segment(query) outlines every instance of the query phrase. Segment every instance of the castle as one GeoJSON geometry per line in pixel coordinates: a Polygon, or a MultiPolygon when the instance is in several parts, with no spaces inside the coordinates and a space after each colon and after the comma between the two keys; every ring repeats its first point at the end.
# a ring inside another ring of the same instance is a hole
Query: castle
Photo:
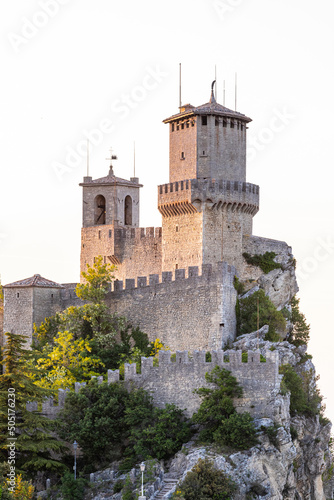
{"type": "MultiPolygon", "coordinates": [[[[139,228],[139,193],[142,186],[136,176],[127,181],[114,175],[112,163],[106,177],[95,179],[85,176],[81,185],[83,189],[83,217],[81,243],[81,271],[86,270],[86,264],[93,264],[96,256],[103,255],[104,261],[116,265],[115,281],[107,299],[111,311],[124,315],[153,339],[158,335],[174,352],[178,349],[220,349],[235,338],[236,321],[235,310],[236,292],[233,285],[234,275],[250,280],[259,278],[259,271],[247,265],[242,255],[245,251],[251,254],[273,251],[279,256],[291,256],[291,249],[283,242],[252,236],[252,219],[259,209],[259,186],[246,182],[246,135],[250,117],[217,104],[212,87],[209,103],[196,107],[189,104],[180,107],[179,112],[163,121],[169,126],[169,183],[158,186],[158,209],[162,216],[162,227],[139,228]]],[[[44,318],[79,302],[75,294],[75,284],[58,284],[37,275],[33,277],[4,286],[4,330],[25,334],[32,340],[33,323],[40,324],[44,318]]]]}

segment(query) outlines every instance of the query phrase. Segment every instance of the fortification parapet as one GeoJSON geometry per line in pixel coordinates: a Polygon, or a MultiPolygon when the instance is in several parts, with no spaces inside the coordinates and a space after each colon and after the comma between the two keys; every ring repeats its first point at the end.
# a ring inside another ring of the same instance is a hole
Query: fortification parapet
{"type": "Polygon", "coordinates": [[[212,179],[193,179],[185,181],[180,181],[158,186],[158,206],[159,210],[164,217],[168,217],[182,213],[190,213],[202,210],[202,203],[210,204],[211,208],[230,210],[237,210],[255,215],[259,209],[259,186],[249,183],[238,181],[226,181],[222,180],[216,181],[212,179]]]}
{"type": "MultiPolygon", "coordinates": [[[[206,351],[195,351],[190,354],[186,351],[176,351],[175,360],[171,360],[171,351],[159,351],[159,366],[153,366],[153,358],[142,358],[141,367],[141,374],[137,374],[135,364],[129,365],[125,363],[125,370],[124,379],[126,383],[131,382],[151,392],[155,405],[162,408],[168,403],[173,403],[185,410],[186,414],[190,416],[198,409],[201,401],[198,395],[194,394],[193,390],[202,387],[209,387],[204,375],[218,366],[229,370],[243,388],[243,397],[233,400],[238,412],[248,411],[255,417],[269,416],[273,418],[282,418],[279,407],[272,404],[273,398],[280,392],[280,384],[282,377],[279,373],[279,357],[277,352],[267,351],[265,358],[261,358],[259,351],[248,351],[247,360],[243,360],[242,351],[228,350],[230,351],[216,350],[211,352],[211,361],[206,361],[206,351]]],[[[108,381],[119,381],[119,371],[108,371],[108,381]]]]}

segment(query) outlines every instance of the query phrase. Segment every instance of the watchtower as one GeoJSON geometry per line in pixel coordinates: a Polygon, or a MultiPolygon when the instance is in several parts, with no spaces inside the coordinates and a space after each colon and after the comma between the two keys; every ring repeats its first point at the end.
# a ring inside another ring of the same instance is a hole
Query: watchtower
{"type": "Polygon", "coordinates": [[[238,268],[242,261],[242,245],[243,235],[252,235],[252,219],[259,209],[259,187],[246,182],[246,136],[247,124],[252,120],[241,113],[229,109],[216,102],[212,86],[210,102],[197,107],[188,104],[181,107],[179,113],[164,120],[169,126],[170,144],[169,183],[158,187],[158,208],[163,217],[162,228],[163,237],[162,248],[162,271],[224,261],[238,268]]]}

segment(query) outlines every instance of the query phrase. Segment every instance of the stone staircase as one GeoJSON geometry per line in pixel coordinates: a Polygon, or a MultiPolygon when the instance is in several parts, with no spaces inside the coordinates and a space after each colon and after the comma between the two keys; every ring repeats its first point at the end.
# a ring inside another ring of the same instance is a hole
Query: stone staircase
{"type": "Polygon", "coordinates": [[[167,478],[165,477],[163,481],[164,481],[164,486],[154,498],[154,500],[160,500],[164,499],[166,494],[178,483],[178,479],[172,478],[167,478]]]}

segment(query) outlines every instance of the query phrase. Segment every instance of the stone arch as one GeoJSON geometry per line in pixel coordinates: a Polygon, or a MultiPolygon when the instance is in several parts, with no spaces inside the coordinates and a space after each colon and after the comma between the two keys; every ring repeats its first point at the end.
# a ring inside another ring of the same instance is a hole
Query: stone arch
{"type": "Polygon", "coordinates": [[[131,196],[129,195],[128,194],[125,198],[124,203],[124,224],[127,225],[131,226],[132,224],[132,205],[133,205],[131,196]]]}
{"type": "Polygon", "coordinates": [[[102,225],[106,223],[106,201],[104,196],[102,195],[97,195],[95,198],[94,217],[94,221],[95,225],[102,225]]]}

